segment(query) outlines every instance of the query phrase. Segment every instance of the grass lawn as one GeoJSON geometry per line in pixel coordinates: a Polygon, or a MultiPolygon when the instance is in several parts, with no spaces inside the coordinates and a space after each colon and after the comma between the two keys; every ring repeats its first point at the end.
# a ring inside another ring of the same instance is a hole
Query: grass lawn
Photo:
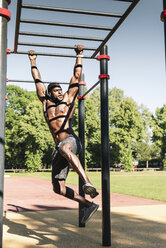
{"type": "MultiPolygon", "coordinates": [[[[133,172],[129,173],[125,172],[111,172],[110,175],[110,186],[111,192],[131,195],[135,196],[139,196],[145,198],[153,199],[157,200],[166,201],[166,172],[162,171],[160,172],[133,172]]],[[[7,175],[20,177],[35,177],[48,180],[51,180],[51,173],[49,172],[40,172],[38,173],[6,173],[7,175]]],[[[99,172],[87,172],[87,174],[91,181],[97,188],[97,189],[101,189],[101,173],[99,172]]],[[[78,177],[76,173],[74,172],[70,172],[67,179],[67,183],[69,184],[78,185],[78,177]]]]}

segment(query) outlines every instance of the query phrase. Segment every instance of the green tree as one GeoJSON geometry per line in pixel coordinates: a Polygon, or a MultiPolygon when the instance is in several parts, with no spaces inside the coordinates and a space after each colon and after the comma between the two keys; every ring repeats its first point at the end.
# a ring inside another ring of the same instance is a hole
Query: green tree
{"type": "MultiPolygon", "coordinates": [[[[145,140],[148,142],[150,138],[149,125],[151,115],[147,109],[143,106],[139,106],[135,103],[133,99],[124,96],[123,91],[116,88],[111,89],[113,90],[109,90],[109,110],[110,132],[110,159],[111,165],[121,163],[125,161],[127,170],[132,169],[133,165],[134,148],[134,144],[141,141],[145,140]],[[127,157],[129,158],[127,162],[127,157]]],[[[86,135],[87,149],[86,151],[88,166],[95,166],[94,162],[96,161],[96,165],[100,167],[100,150],[101,146],[100,123],[100,88],[96,88],[93,92],[86,100],[86,135]],[[97,157],[98,162],[96,160],[97,157]]]]}
{"type": "MultiPolygon", "coordinates": [[[[101,166],[100,159],[100,148],[101,144],[100,125],[99,111],[100,107],[100,92],[98,87],[91,95],[87,96],[86,95],[85,106],[85,163],[86,167],[92,168],[93,167],[99,167],[101,166]]],[[[76,99],[75,104],[75,112],[72,123],[74,131],[75,131],[78,136],[78,102],[76,99]]]]}
{"type": "Polygon", "coordinates": [[[157,157],[157,149],[155,145],[154,144],[150,144],[143,142],[138,142],[135,147],[136,157],[139,161],[146,161],[146,168],[150,167],[148,165],[149,160],[153,159],[157,157]]]}
{"type": "Polygon", "coordinates": [[[144,141],[145,143],[149,143],[151,140],[152,133],[151,126],[152,118],[152,114],[149,110],[148,108],[143,105],[142,104],[139,108],[139,112],[141,113],[141,117],[143,121],[144,128],[143,131],[144,141]]]}
{"type": "Polygon", "coordinates": [[[114,153],[117,156],[113,156],[112,159],[116,159],[111,163],[117,163],[119,162],[124,163],[124,160],[125,162],[128,155],[130,159],[126,162],[125,166],[128,170],[132,170],[133,166],[132,158],[131,157],[134,150],[133,147],[135,143],[143,140],[144,139],[145,131],[144,121],[143,120],[138,106],[132,98],[123,98],[120,103],[119,106],[114,114],[110,124],[110,138],[112,154],[114,153]]]}
{"type": "Polygon", "coordinates": [[[29,92],[20,88],[21,87],[9,85],[11,86],[7,86],[7,89],[8,99],[6,102],[6,118],[5,139],[5,164],[6,168],[25,168],[24,162],[25,146],[24,138],[21,133],[20,128],[20,124],[21,120],[25,114],[27,105],[34,99],[36,98],[36,96],[33,92],[29,92]]]}
{"type": "Polygon", "coordinates": [[[162,108],[158,108],[156,109],[155,116],[153,116],[152,122],[151,126],[152,126],[153,135],[152,139],[155,144],[160,150],[160,157],[163,161],[165,169],[166,167],[166,162],[165,164],[166,158],[166,104],[164,104],[162,108]]]}
{"type": "Polygon", "coordinates": [[[133,168],[133,161],[132,150],[130,146],[126,147],[125,146],[121,146],[120,153],[120,161],[123,165],[124,163],[125,169],[125,171],[131,171],[133,168]]]}
{"type": "MultiPolygon", "coordinates": [[[[100,120],[99,116],[100,100],[97,99],[98,98],[100,99],[100,94],[99,89],[96,89],[91,95],[87,96],[86,95],[85,106],[85,161],[86,167],[91,167],[89,168],[96,167],[100,167],[100,148],[101,144],[100,131],[100,120]]],[[[78,113],[77,102],[76,100],[76,105],[75,118],[73,121],[73,127],[77,134],[78,128],[78,113]]]]}
{"type": "Polygon", "coordinates": [[[26,112],[23,117],[20,124],[21,134],[23,135],[25,142],[26,146],[25,157],[25,164],[27,167],[29,171],[36,171],[41,168],[47,168],[50,164],[51,166],[51,155],[54,149],[55,149],[53,139],[51,135],[48,127],[45,121],[43,114],[42,105],[39,100],[34,100],[27,106],[26,111],[26,112]]]}
{"type": "Polygon", "coordinates": [[[115,86],[113,89],[109,90],[109,116],[110,126],[112,122],[113,119],[114,121],[115,117],[115,116],[119,110],[121,106],[121,104],[125,97],[124,98],[124,94],[122,90],[118,89],[115,86]]]}
{"type": "Polygon", "coordinates": [[[100,159],[101,137],[100,124],[100,120],[98,112],[98,105],[100,106],[99,102],[96,101],[93,94],[91,96],[86,98],[85,113],[85,135],[86,137],[85,142],[86,146],[86,150],[85,155],[86,153],[86,158],[87,166],[90,167],[99,167],[101,166],[100,159]]]}

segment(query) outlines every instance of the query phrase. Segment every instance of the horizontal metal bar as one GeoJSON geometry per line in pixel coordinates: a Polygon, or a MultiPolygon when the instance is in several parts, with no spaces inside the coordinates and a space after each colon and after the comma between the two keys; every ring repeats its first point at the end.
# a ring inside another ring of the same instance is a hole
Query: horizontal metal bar
{"type": "Polygon", "coordinates": [[[134,0],[134,2],[129,6],[124,14],[116,24],[111,31],[106,37],[100,45],[96,50],[92,56],[93,59],[98,53],[101,49],[107,42],[112,36],[119,27],[127,17],[134,8],[138,3],[141,0],[134,0]]]}
{"type": "MultiPolygon", "coordinates": [[[[65,54],[61,54],[49,53],[45,53],[37,52],[36,55],[43,56],[47,56],[60,57],[75,58],[76,58],[76,55],[65,54]]],[[[11,51],[11,54],[17,54],[28,55],[28,50],[27,52],[23,51],[17,51],[17,53],[16,53],[13,51],[11,51]]],[[[97,59],[95,58],[91,58],[91,56],[85,56],[82,58],[87,59],[97,59]]]]}
{"type": "Polygon", "coordinates": [[[60,26],[67,27],[78,28],[91,29],[98,30],[107,31],[111,31],[112,29],[112,28],[101,26],[86,25],[82,24],[71,24],[67,23],[51,22],[47,21],[33,20],[27,19],[29,20],[24,19],[20,19],[20,22],[24,23],[35,24],[45,25],[60,26]]]}
{"type": "Polygon", "coordinates": [[[134,2],[134,0],[114,0],[112,1],[116,1],[129,2],[134,2]]]}
{"type": "Polygon", "coordinates": [[[62,12],[77,14],[94,15],[100,16],[111,17],[119,18],[123,15],[119,14],[111,13],[101,12],[85,10],[73,9],[60,8],[44,6],[39,6],[23,4],[22,7],[23,8],[39,10],[53,11],[62,12]]]}
{"type": "MultiPolygon", "coordinates": [[[[55,48],[70,49],[75,49],[75,46],[71,46],[59,45],[48,44],[40,43],[34,43],[22,42],[18,42],[18,45],[25,46],[29,46],[44,47],[55,48]]],[[[90,50],[94,51],[97,49],[93,47],[84,47],[84,50],[90,50]]]]}
{"type": "Polygon", "coordinates": [[[18,0],[17,3],[17,9],[16,22],[15,33],[14,48],[15,52],[17,52],[17,46],[19,33],[20,25],[20,20],[19,22],[21,15],[21,10],[22,0],[18,0]]]}
{"type": "Polygon", "coordinates": [[[90,89],[86,91],[84,95],[81,97],[84,97],[94,89],[100,82],[99,80],[98,82],[93,85],[90,89]]]}
{"type": "Polygon", "coordinates": [[[63,35],[47,34],[39,33],[25,32],[21,32],[18,34],[22,35],[33,36],[48,37],[53,38],[59,38],[70,39],[83,40],[94,41],[98,41],[100,42],[104,40],[100,38],[98,38],[85,37],[77,36],[69,36],[63,35]]]}
{"type": "MultiPolygon", "coordinates": [[[[11,83],[34,83],[34,81],[28,80],[15,80],[17,79],[13,80],[9,79],[8,82],[11,83]]],[[[61,84],[66,84],[67,85],[70,83],[68,82],[55,82],[54,80],[52,81],[42,81],[43,83],[48,84],[53,82],[61,84]]]]}

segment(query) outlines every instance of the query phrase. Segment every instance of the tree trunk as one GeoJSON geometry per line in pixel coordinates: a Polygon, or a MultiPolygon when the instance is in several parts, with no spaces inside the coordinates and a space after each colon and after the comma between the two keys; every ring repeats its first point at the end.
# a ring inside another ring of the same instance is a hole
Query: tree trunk
{"type": "Polygon", "coordinates": [[[148,159],[146,162],[146,168],[148,168],[148,159]]]}

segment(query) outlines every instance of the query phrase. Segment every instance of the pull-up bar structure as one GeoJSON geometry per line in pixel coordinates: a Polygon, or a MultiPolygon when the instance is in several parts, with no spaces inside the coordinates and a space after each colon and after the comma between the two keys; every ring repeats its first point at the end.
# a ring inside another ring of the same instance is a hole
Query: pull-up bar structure
{"type": "MultiPolygon", "coordinates": [[[[43,6],[27,4],[23,4],[23,0],[18,0],[17,5],[17,13],[15,35],[15,40],[14,49],[11,53],[20,54],[25,54],[27,53],[19,50],[18,51],[18,47],[33,46],[40,48],[40,47],[61,48],[69,49],[73,46],[64,46],[61,44],[53,45],[49,43],[45,43],[40,44],[39,42],[21,42],[18,40],[24,36],[24,38],[29,37],[43,37],[51,39],[60,39],[62,44],[62,39],[67,40],[65,39],[73,40],[86,41],[90,42],[101,43],[97,47],[93,48],[87,46],[84,50],[91,50],[94,52],[89,56],[83,57],[87,59],[91,58],[95,58],[96,56],[119,27],[134,8],[140,0],[112,0],[115,2],[125,2],[129,4],[129,5],[124,13],[120,13],[102,12],[90,10],[71,9],[55,7],[56,6],[43,6]],[[90,25],[84,24],[59,22],[38,20],[30,19],[25,19],[23,15],[23,10],[29,11],[29,13],[33,11],[38,11],[42,13],[47,12],[52,12],[57,13],[55,12],[65,13],[73,15],[81,15],[81,20],[82,18],[83,22],[87,15],[90,16],[103,17],[108,18],[108,24],[110,19],[116,19],[118,20],[114,26],[110,27],[94,25],[90,25]],[[72,35],[60,34],[55,33],[48,34],[44,33],[32,32],[27,31],[27,24],[31,24],[35,26],[34,27],[39,25],[44,27],[53,26],[57,26],[71,28],[72,30],[77,29],[81,30],[83,29],[87,29],[102,31],[108,31],[107,37],[92,37],[72,35]],[[21,30],[20,24],[24,24],[24,30],[21,30]]],[[[51,53],[47,53],[47,56],[70,57],[73,55],[51,53]]],[[[46,53],[40,53],[40,51],[37,55],[46,56],[46,53]]]]}
{"type": "MultiPolygon", "coordinates": [[[[43,52],[43,48],[48,49],[66,49],[70,50],[74,49],[75,41],[76,40],[84,44],[85,41],[85,52],[84,59],[96,59],[99,52],[100,54],[98,58],[100,61],[100,74],[99,81],[84,94],[83,84],[80,85],[79,100],[79,106],[80,118],[79,122],[80,130],[79,135],[84,148],[84,135],[81,134],[85,127],[83,122],[84,114],[84,104],[85,96],[95,87],[101,82],[100,92],[101,100],[101,145],[102,177],[102,218],[103,222],[102,229],[102,242],[103,246],[110,246],[111,244],[110,206],[110,178],[109,169],[110,165],[109,158],[109,122],[108,99],[108,59],[106,43],[112,36],[139,2],[139,0],[113,0],[114,3],[119,2],[126,2],[126,8],[123,13],[99,12],[99,11],[75,9],[61,8],[54,6],[41,6],[28,4],[24,4],[22,0],[17,0],[17,10],[15,34],[14,50],[9,53],[14,54],[28,55],[27,47],[33,47],[37,48],[36,55],[44,56],[48,56],[74,58],[75,54],[71,54],[51,52],[43,52]],[[67,22],[43,20],[43,13],[57,13],[81,16],[81,21],[85,22],[85,23],[69,23],[67,22]],[[90,25],[86,24],[86,20],[87,15],[96,18],[106,18],[108,21],[108,26],[96,25],[96,21],[90,25]],[[91,30],[91,37],[79,35],[68,35],[65,29],[79,30],[80,34],[84,30],[91,30]],[[61,35],[56,32],[44,33],[45,27],[49,28],[54,27],[60,27],[63,29],[61,35]],[[73,44],[69,45],[64,44],[66,40],[73,41],[73,44]],[[31,16],[40,16],[41,20],[35,19],[31,19],[31,16]],[[110,27],[110,20],[115,20],[115,24],[110,27]],[[60,40],[60,44],[54,44],[54,40],[60,40]],[[29,37],[36,41],[28,42],[29,37]],[[25,11],[26,9],[26,15],[30,14],[28,18],[24,16],[25,11]],[[42,32],[38,32],[39,26],[41,27],[42,32]],[[38,11],[38,15],[34,15],[33,12],[38,11]],[[93,32],[97,32],[97,37],[93,35],[93,32]],[[43,42],[39,39],[44,39],[48,42],[43,42]],[[28,30],[30,24],[32,32],[28,30]],[[24,50],[19,50],[20,48],[24,50]]],[[[6,74],[6,58],[7,36],[7,22],[10,18],[10,15],[7,9],[8,4],[11,0],[0,0],[1,10],[0,14],[1,28],[1,43],[0,52],[1,56],[0,77],[0,116],[1,114],[0,130],[0,197],[0,247],[2,247],[2,235],[3,201],[3,189],[4,167],[4,150],[5,138],[4,134],[5,126],[5,114],[6,74]]],[[[85,155],[83,151],[80,158],[83,167],[85,163],[85,155]]],[[[80,217],[82,215],[81,206],[79,209],[79,225],[81,228],[80,217]]],[[[20,82],[17,80],[9,80],[9,82],[14,81],[20,82]]],[[[31,81],[26,81],[26,83],[31,83],[31,81]]],[[[53,4],[57,4],[55,0],[53,4]]],[[[21,82],[24,83],[25,79],[21,82]]],[[[79,186],[81,192],[81,186],[79,186]]]]}

